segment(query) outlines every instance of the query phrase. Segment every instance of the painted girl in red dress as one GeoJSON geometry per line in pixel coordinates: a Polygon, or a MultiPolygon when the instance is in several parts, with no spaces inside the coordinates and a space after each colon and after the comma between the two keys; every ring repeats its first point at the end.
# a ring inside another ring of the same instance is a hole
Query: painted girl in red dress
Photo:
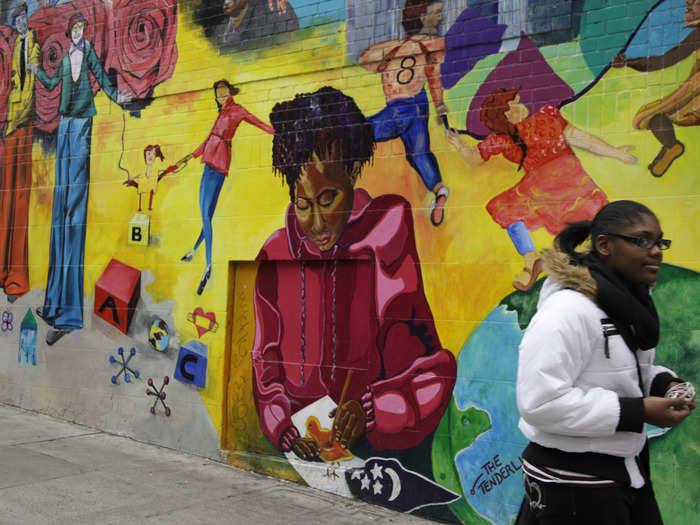
{"type": "Polygon", "coordinates": [[[475,165],[499,154],[525,170],[525,176],[514,186],[490,200],[486,207],[493,219],[507,231],[519,253],[524,256],[524,272],[516,276],[512,286],[525,292],[533,286],[541,270],[541,265],[530,232],[543,227],[552,235],[558,234],[567,223],[591,219],[608,200],[604,192],[585,171],[573,150],[572,146],[606,157],[614,158],[628,164],[635,164],[638,159],[629,153],[630,146],[614,147],[600,138],[577,128],[565,120],[556,107],[546,105],[530,116],[526,105],[520,104],[519,87],[508,89],[500,88],[491,93],[481,106],[480,119],[493,133],[474,147],[464,144],[454,130],[448,132],[448,138],[470,165],[475,165]]]}

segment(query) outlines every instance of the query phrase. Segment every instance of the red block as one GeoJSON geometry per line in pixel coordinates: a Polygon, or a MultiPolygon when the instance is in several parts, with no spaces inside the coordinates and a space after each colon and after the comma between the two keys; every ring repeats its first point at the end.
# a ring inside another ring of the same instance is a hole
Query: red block
{"type": "Polygon", "coordinates": [[[95,295],[94,310],[97,315],[126,334],[140,296],[140,285],[141,271],[116,260],[112,259],[95,285],[95,295]]]}

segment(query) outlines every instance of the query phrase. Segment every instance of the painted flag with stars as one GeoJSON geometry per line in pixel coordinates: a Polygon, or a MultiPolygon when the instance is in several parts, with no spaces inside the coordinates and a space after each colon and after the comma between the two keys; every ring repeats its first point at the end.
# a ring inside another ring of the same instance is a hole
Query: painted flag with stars
{"type": "Polygon", "coordinates": [[[382,458],[374,457],[366,460],[363,467],[349,469],[345,472],[346,480],[351,491],[354,496],[369,503],[385,506],[401,512],[411,512],[423,507],[434,505],[448,504],[459,499],[460,495],[446,489],[440,485],[420,474],[404,468],[399,461],[393,458],[382,458]]]}

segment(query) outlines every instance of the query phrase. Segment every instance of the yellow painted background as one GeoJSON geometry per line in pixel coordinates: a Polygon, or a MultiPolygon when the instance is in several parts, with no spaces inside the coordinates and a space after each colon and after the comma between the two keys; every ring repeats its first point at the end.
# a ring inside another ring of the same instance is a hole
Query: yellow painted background
{"type": "MultiPolygon", "coordinates": [[[[122,149],[123,112],[101,93],[96,98],[98,115],[94,120],[85,268],[85,292],[92,296],[95,283],[112,257],[155,275],[155,281],[148,289],[156,301],[175,300],[173,314],[181,342],[195,338],[194,327],[186,321],[186,314],[198,306],[216,313],[221,329],[202,338],[209,348],[208,382],[201,394],[217,430],[221,435],[223,413],[229,261],[253,260],[270,233],[283,226],[283,214],[289,200],[287,189],[271,169],[271,136],[243,122],[234,139],[232,168],[223,188],[214,220],[213,277],[202,297],[194,295],[204,267],[204,245],[190,264],[178,261],[192,246],[200,230],[198,195],[202,167],[195,158],[181,173],[164,178],[154,199],[151,227],[157,245],[142,248],[127,244],[127,224],[138,207],[136,190],[121,185],[126,176],[117,166],[122,149]]],[[[379,77],[354,65],[344,56],[344,23],[333,23],[300,32],[305,38],[282,49],[267,49],[223,56],[204,38],[202,29],[193,23],[186,3],[180,10],[177,40],[180,55],[173,77],[155,89],[155,100],[137,119],[126,115],[123,164],[136,176],[144,170],[143,147],[159,143],[166,158],[163,168],[191,152],[205,139],[217,115],[211,84],[224,77],[242,88],[235,100],[267,122],[274,103],[328,84],[352,96],[367,116],[385,106],[379,77]]],[[[519,180],[515,165],[498,158],[472,170],[449,145],[431,113],[431,142],[450,192],[444,224],[437,229],[429,224],[427,209],[430,199],[418,175],[408,166],[399,140],[378,145],[373,165],[364,170],[359,184],[372,194],[401,193],[412,203],[426,293],[444,346],[457,353],[475,327],[511,288],[512,275],[520,271],[521,260],[507,235],[486,213],[485,202],[519,180]]],[[[571,123],[616,145],[633,144],[641,160],[636,167],[577,151],[585,168],[612,200],[626,198],[643,201],[658,214],[667,237],[675,242],[665,261],[700,271],[697,246],[700,240],[697,167],[700,161],[697,128],[677,128],[678,138],[686,144],[686,153],[662,179],[652,178],[646,167],[660,147],[649,131],[632,131],[631,120],[638,107],[672,90],[686,78],[693,61],[693,56],[676,67],[650,74],[613,69],[587,96],[562,110],[571,123]]],[[[45,287],[55,160],[35,145],[29,243],[31,287],[45,287]]],[[[453,125],[463,125],[468,93],[475,90],[468,77],[446,96],[453,125]]],[[[537,248],[550,247],[552,237],[542,230],[533,234],[537,248]]]]}

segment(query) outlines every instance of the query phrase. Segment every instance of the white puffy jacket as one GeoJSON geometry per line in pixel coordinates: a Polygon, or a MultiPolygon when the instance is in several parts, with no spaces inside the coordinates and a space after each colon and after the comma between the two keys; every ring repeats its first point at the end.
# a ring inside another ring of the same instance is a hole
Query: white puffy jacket
{"type": "MultiPolygon", "coordinates": [[[[623,458],[632,486],[642,486],[643,482],[634,459],[644,448],[646,441],[645,425],[639,420],[639,432],[618,431],[626,398],[633,400],[648,396],[655,378],[663,373],[664,385],[676,376],[669,369],[653,365],[655,349],[632,352],[619,334],[606,336],[603,331],[613,326],[602,321],[608,317],[590,298],[591,290],[595,291],[595,283],[587,271],[563,276],[556,270],[569,272],[567,263],[559,267],[551,262],[551,253],[548,267],[550,274],[541,291],[537,311],[528,327],[520,345],[517,381],[517,403],[521,418],[518,427],[530,441],[548,448],[569,452],[594,452],[623,458]],[[581,283],[577,290],[563,287],[562,280],[569,288],[587,274],[590,281],[581,283]],[[644,390],[640,390],[639,373],[644,390]]],[[[639,413],[627,417],[641,417],[639,413]]]]}

